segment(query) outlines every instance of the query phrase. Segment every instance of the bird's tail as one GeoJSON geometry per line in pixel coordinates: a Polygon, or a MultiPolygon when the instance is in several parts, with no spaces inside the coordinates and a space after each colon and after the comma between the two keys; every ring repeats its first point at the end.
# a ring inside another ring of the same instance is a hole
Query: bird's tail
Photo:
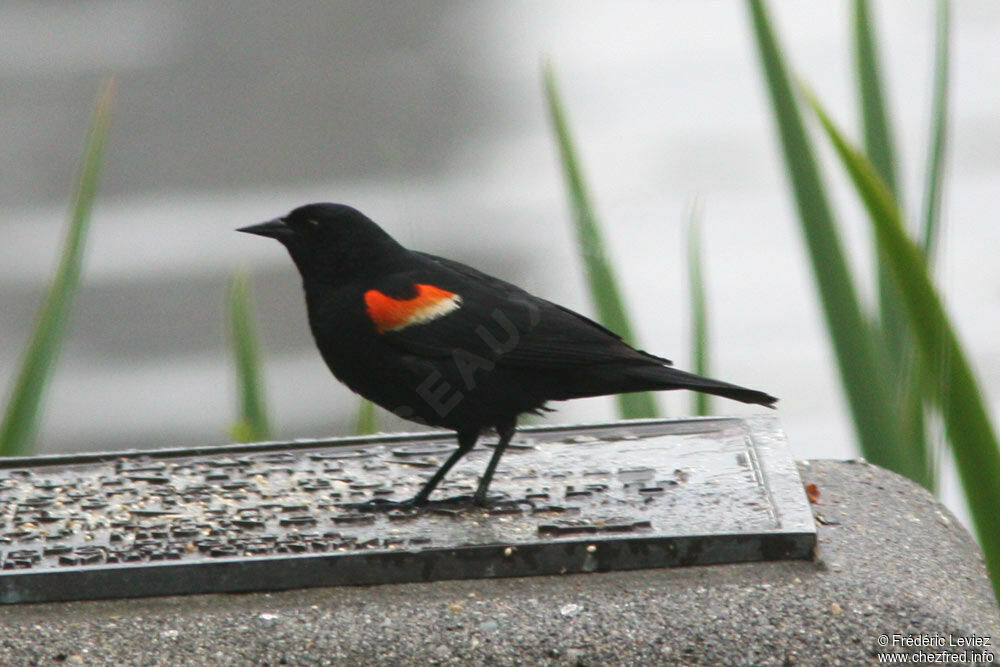
{"type": "Polygon", "coordinates": [[[687,389],[715,395],[750,404],[757,404],[772,408],[778,399],[764,392],[704,377],[667,366],[641,366],[627,369],[626,376],[640,386],[630,391],[654,390],[687,389]]]}

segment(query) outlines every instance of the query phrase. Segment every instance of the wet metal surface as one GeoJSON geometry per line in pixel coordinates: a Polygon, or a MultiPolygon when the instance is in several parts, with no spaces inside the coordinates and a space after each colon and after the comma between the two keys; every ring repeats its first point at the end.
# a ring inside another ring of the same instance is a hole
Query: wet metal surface
{"type": "MultiPolygon", "coordinates": [[[[424,434],[116,454],[10,459],[0,461],[0,603],[223,591],[268,590],[309,586],[544,574],[811,557],[816,530],[802,486],[774,416],[744,419],[658,420],[585,427],[523,428],[502,460],[490,491],[501,501],[484,510],[464,503],[439,502],[419,511],[360,512],[342,505],[378,498],[401,500],[411,496],[455,446],[450,435],[424,434]]],[[[432,498],[448,498],[472,493],[491,449],[480,446],[454,469],[432,498]]]]}

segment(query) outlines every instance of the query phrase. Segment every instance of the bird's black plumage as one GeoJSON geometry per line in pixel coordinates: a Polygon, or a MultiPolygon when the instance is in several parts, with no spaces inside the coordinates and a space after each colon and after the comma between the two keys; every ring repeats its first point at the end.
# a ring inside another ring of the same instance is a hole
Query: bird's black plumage
{"type": "Polygon", "coordinates": [[[513,434],[519,414],[542,411],[547,401],[650,390],[689,389],[770,407],[777,400],[768,394],[673,369],[667,360],[630,347],[618,335],[582,315],[532,295],[514,285],[454,261],[404,248],[359,211],[341,204],[311,204],[296,209],[284,217],[238,230],[277,239],[287,248],[302,277],[310,326],[320,353],[335,376],[354,391],[401,417],[457,431],[459,447],[410,502],[422,505],[447,472],[473,446],[483,431],[494,427],[501,438],[473,499],[483,505],[495,467],[513,434]]]}

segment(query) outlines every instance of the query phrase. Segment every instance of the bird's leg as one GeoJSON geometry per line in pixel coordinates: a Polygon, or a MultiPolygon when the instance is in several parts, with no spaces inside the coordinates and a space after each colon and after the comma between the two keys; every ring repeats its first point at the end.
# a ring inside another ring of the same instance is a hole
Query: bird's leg
{"type": "Polygon", "coordinates": [[[478,486],[473,499],[474,503],[479,506],[487,506],[487,493],[497,466],[502,455],[512,438],[516,429],[516,425],[513,421],[509,423],[497,426],[497,431],[499,439],[491,458],[478,486]]]}
{"type": "Polygon", "coordinates": [[[427,504],[430,495],[454,465],[475,446],[479,436],[478,431],[458,432],[458,447],[413,498],[406,502],[411,505],[420,506],[427,504]]]}

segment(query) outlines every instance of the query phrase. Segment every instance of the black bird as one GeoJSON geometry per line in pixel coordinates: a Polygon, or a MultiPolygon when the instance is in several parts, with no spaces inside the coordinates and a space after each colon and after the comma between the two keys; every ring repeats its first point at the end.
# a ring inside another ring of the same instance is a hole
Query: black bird
{"type": "Polygon", "coordinates": [[[364,214],[344,204],[318,203],[300,207],[283,217],[237,230],[276,239],[285,246],[302,276],[310,326],[320,353],[333,374],[350,389],[403,418],[457,431],[458,447],[408,504],[423,505],[450,469],[473,448],[482,432],[493,427],[500,438],[472,500],[479,505],[487,504],[487,492],[496,467],[514,432],[519,414],[541,412],[548,401],[652,390],[688,389],[770,407],[778,400],[768,394],[670,368],[671,361],[630,347],[618,335],[586,317],[463,264],[403,247],[364,214]]]}

